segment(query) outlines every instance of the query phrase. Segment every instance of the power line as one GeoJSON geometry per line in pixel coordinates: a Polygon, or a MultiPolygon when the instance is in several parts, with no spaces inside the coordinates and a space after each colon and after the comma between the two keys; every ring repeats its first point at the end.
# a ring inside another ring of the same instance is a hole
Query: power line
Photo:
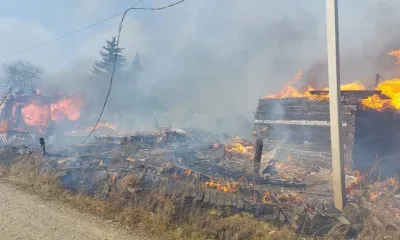
{"type": "MultiPolygon", "coordinates": [[[[124,14],[126,12],[122,12],[117,14],[116,14],[108,18],[95,23],[85,27],[69,33],[40,44],[21,50],[4,56],[0,57],[0,60],[13,56],[32,50],[57,41],[75,34],[83,31],[90,28],[110,20],[115,18],[124,14]]],[[[139,4],[142,0],[139,0],[133,7],[139,4]]]]}
{"type": "MultiPolygon", "coordinates": [[[[121,20],[119,26],[117,40],[116,48],[118,49],[119,46],[120,36],[122,29],[123,24],[126,14],[131,10],[138,10],[157,11],[162,10],[173,7],[187,0],[181,0],[166,6],[155,8],[148,8],[136,7],[134,6],[129,8],[124,12],[121,20]]],[[[114,60],[113,67],[110,79],[109,87],[103,106],[95,125],[92,130],[86,138],[80,143],[82,144],[86,142],[90,137],[96,129],[104,111],[111,91],[113,80],[114,75],[116,67],[117,58],[118,52],[116,51],[114,55],[114,60]]]]}

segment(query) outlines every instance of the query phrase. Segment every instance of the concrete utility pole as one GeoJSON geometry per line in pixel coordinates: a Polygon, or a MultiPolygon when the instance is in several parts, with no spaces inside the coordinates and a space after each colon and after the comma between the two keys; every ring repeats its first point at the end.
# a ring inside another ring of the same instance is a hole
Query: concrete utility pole
{"type": "Polygon", "coordinates": [[[345,202],[345,179],[343,155],[343,147],[341,139],[342,139],[340,113],[341,100],[340,87],[340,68],[339,45],[338,16],[338,11],[337,0],[326,0],[327,30],[328,61],[329,89],[330,120],[331,144],[332,157],[333,179],[334,204],[337,209],[341,211],[343,210],[345,202]]]}

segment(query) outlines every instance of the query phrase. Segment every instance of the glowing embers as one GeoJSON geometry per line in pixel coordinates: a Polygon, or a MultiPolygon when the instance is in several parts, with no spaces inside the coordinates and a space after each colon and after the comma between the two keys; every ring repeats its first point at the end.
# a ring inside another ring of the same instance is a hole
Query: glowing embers
{"type": "Polygon", "coordinates": [[[223,182],[223,181],[211,179],[205,182],[204,181],[204,186],[216,189],[223,192],[235,193],[239,190],[240,186],[238,182],[223,182]]]}

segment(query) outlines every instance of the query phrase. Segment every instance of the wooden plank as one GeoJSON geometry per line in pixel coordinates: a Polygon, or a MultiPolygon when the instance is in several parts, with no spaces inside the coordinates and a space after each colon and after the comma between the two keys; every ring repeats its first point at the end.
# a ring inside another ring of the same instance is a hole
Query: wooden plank
{"type": "Polygon", "coordinates": [[[204,195],[205,195],[205,191],[204,190],[199,188],[197,194],[196,199],[195,197],[195,201],[199,201],[197,202],[203,201],[204,195]]]}
{"type": "Polygon", "coordinates": [[[204,203],[209,203],[210,202],[211,192],[210,190],[205,190],[203,200],[204,203]]]}
{"type": "Polygon", "coordinates": [[[210,199],[209,203],[213,205],[215,205],[217,201],[217,195],[215,191],[210,191],[210,199]]]}
{"type": "Polygon", "coordinates": [[[224,198],[224,205],[227,207],[232,207],[233,203],[232,205],[232,196],[230,194],[226,194],[224,198]]]}
{"type": "Polygon", "coordinates": [[[221,207],[225,205],[225,194],[221,193],[217,193],[217,197],[216,206],[221,207]]]}
{"type": "Polygon", "coordinates": [[[244,200],[242,198],[238,198],[236,202],[236,208],[240,209],[244,209],[244,200]]]}

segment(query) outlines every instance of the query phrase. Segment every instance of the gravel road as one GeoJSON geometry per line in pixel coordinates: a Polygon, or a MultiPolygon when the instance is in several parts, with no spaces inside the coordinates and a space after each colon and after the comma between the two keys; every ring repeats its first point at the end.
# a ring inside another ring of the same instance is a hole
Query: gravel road
{"type": "Polygon", "coordinates": [[[44,201],[33,195],[17,190],[13,185],[0,180],[0,239],[3,240],[55,240],[73,239],[84,240],[108,240],[115,239],[122,240],[129,239],[134,240],[145,239],[138,236],[133,236],[129,233],[116,227],[113,223],[87,214],[83,214],[62,204],[44,201]]]}

